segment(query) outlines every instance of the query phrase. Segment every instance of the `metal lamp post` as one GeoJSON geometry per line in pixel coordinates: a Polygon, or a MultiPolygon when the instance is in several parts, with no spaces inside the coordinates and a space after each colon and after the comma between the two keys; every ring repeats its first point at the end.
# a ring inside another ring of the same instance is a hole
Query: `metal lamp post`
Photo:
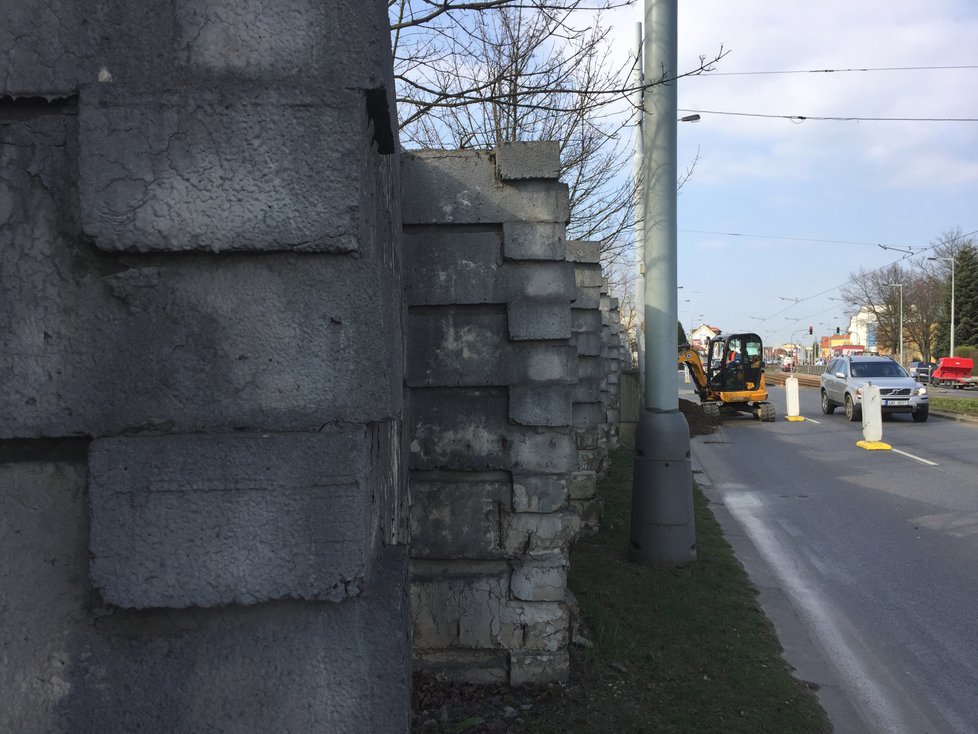
{"type": "Polygon", "coordinates": [[[643,109],[642,205],[645,346],[643,403],[636,434],[636,454],[632,494],[629,556],[633,562],[666,567],[682,566],[696,559],[689,432],[688,423],[679,408],[677,369],[677,327],[678,315],[676,191],[677,180],[676,141],[677,134],[678,0],[645,0],[645,27],[644,79],[665,79],[645,94],[643,109]]]}
{"type": "Polygon", "coordinates": [[[951,266],[951,293],[950,316],[950,356],[953,357],[955,348],[955,261],[954,257],[928,257],[928,260],[942,260],[950,262],[951,266]]]}
{"type": "Polygon", "coordinates": [[[892,284],[885,284],[889,287],[894,287],[899,288],[900,296],[899,319],[899,345],[900,363],[902,367],[904,364],[904,352],[903,329],[903,283],[894,283],[892,284]]]}

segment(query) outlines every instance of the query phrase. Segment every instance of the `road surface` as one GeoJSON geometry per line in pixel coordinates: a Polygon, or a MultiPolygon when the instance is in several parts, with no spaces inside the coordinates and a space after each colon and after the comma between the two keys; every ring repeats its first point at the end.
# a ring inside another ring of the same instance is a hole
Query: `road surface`
{"type": "Polygon", "coordinates": [[[801,389],[802,422],[785,422],[784,387],[769,389],[779,417],[775,423],[762,423],[747,417],[725,421],[717,434],[693,439],[694,461],[713,485],[710,494],[730,512],[787,598],[801,630],[827,659],[844,701],[844,731],[935,733],[978,732],[978,450],[978,426],[935,418],[918,425],[907,415],[883,422],[883,440],[893,446],[893,451],[867,451],[855,445],[862,437],[860,424],[847,422],[841,409],[830,417],[820,413],[817,389],[801,389]]]}

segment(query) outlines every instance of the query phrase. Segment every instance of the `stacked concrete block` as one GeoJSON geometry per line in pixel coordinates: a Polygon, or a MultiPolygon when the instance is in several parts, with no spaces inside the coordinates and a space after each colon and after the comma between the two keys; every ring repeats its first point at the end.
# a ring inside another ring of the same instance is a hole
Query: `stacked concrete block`
{"type": "Polygon", "coordinates": [[[607,324],[603,325],[606,384],[606,390],[603,396],[603,401],[606,405],[605,419],[607,435],[607,447],[609,451],[617,448],[619,443],[620,389],[621,349],[622,337],[620,323],[619,300],[613,297],[607,297],[607,311],[604,310],[605,297],[603,294],[602,309],[603,316],[607,314],[607,324]]]}
{"type": "Polygon", "coordinates": [[[574,473],[570,486],[570,501],[581,517],[583,530],[588,533],[597,531],[601,507],[601,503],[597,493],[597,476],[604,466],[606,453],[605,449],[604,426],[607,411],[602,401],[602,385],[606,380],[605,348],[602,330],[601,292],[605,283],[600,262],[600,246],[599,242],[573,241],[568,244],[567,258],[573,265],[575,272],[576,297],[573,309],[573,341],[577,349],[579,377],[574,396],[574,428],[578,457],[578,469],[574,473]]]}
{"type": "Polygon", "coordinates": [[[417,666],[466,680],[520,683],[556,680],[567,676],[568,612],[564,603],[568,545],[581,523],[568,502],[568,488],[579,461],[573,428],[579,354],[571,338],[574,329],[575,269],[566,259],[567,189],[557,179],[559,158],[555,143],[506,145],[495,153],[428,151],[404,154],[403,167],[408,358],[407,362],[412,548],[413,643],[417,666]]]}
{"type": "Polygon", "coordinates": [[[0,8],[0,346],[0,511],[4,612],[0,626],[0,730],[25,732],[404,731],[408,727],[410,682],[406,486],[402,457],[403,357],[398,171],[386,5],[379,0],[129,3],[13,0],[0,8]]]}

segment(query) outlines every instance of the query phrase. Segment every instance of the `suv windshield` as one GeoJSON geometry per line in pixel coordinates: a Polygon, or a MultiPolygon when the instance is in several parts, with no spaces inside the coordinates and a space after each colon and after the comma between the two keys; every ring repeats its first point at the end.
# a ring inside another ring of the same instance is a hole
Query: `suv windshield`
{"type": "Polygon", "coordinates": [[[851,363],[851,376],[856,377],[866,378],[875,377],[906,377],[907,373],[895,362],[878,362],[856,363],[851,363]]]}

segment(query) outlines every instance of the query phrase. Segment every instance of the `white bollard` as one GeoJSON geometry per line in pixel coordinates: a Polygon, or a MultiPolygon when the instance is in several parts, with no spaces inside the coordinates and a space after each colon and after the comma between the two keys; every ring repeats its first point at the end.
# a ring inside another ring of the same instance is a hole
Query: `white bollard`
{"type": "Polygon", "coordinates": [[[786,420],[795,422],[805,420],[800,415],[799,381],[795,376],[788,376],[785,381],[786,403],[787,411],[786,416],[786,420]]]}
{"type": "Polygon", "coordinates": [[[868,385],[861,390],[863,440],[856,445],[866,449],[891,449],[889,445],[882,442],[882,409],[880,391],[878,387],[873,385],[868,385]]]}

